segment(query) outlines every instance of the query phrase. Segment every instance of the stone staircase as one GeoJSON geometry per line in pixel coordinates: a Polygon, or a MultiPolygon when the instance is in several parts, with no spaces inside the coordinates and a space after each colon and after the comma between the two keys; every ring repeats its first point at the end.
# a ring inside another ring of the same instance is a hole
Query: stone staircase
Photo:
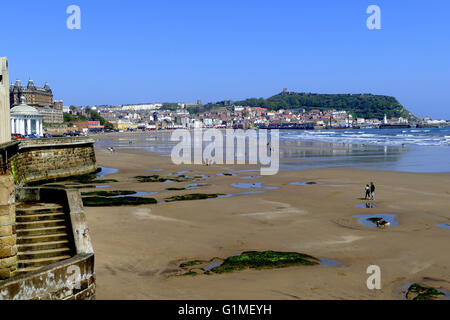
{"type": "Polygon", "coordinates": [[[69,231],[68,226],[62,206],[50,203],[21,203],[16,206],[16,230],[17,234],[18,266],[17,275],[26,273],[38,270],[48,265],[70,258],[74,255],[73,245],[69,242],[69,231]]]}

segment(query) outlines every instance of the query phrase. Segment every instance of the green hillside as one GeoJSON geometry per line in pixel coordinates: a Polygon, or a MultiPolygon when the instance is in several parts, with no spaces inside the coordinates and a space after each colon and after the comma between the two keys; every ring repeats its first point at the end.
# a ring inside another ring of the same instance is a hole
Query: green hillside
{"type": "Polygon", "coordinates": [[[307,93],[283,92],[267,99],[261,98],[253,98],[239,101],[234,104],[239,105],[257,107],[264,107],[271,110],[286,109],[293,109],[302,108],[308,111],[314,109],[319,109],[323,110],[330,109],[344,110],[350,113],[355,117],[372,118],[382,119],[386,113],[388,117],[402,117],[410,119],[415,119],[414,115],[403,107],[396,98],[388,96],[365,94],[321,94],[307,93]]]}

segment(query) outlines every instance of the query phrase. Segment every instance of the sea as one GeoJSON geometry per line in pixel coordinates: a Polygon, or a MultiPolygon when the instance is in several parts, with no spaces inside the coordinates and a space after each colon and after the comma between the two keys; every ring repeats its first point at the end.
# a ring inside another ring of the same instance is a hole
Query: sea
{"type": "MultiPolygon", "coordinates": [[[[450,128],[436,128],[422,129],[413,128],[409,129],[347,129],[325,130],[280,130],[280,170],[299,170],[321,168],[349,168],[411,172],[438,173],[450,172],[450,128]]],[[[177,143],[170,140],[170,132],[157,134],[149,132],[130,137],[128,136],[102,139],[97,141],[96,146],[102,148],[113,147],[117,149],[139,149],[158,153],[164,157],[170,157],[172,149],[177,143]]]]}

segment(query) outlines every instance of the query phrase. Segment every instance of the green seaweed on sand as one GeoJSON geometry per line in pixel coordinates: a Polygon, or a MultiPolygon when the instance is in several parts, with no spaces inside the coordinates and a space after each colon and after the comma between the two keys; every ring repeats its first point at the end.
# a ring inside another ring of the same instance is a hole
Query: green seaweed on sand
{"type": "Polygon", "coordinates": [[[434,288],[422,286],[416,283],[415,283],[410,286],[406,295],[407,300],[435,300],[439,298],[441,296],[445,296],[445,293],[441,292],[434,288]]]}
{"type": "Polygon", "coordinates": [[[196,193],[194,194],[189,194],[185,195],[175,196],[168,198],[165,199],[166,202],[182,201],[197,200],[201,200],[213,198],[216,198],[220,195],[216,194],[202,194],[196,193]]]}
{"type": "Polygon", "coordinates": [[[317,182],[306,182],[307,185],[313,185],[317,184],[317,182]]]}
{"type": "Polygon", "coordinates": [[[119,181],[115,179],[96,179],[98,180],[93,180],[88,183],[104,184],[109,183],[115,183],[119,181]]]}
{"type": "Polygon", "coordinates": [[[166,188],[166,190],[171,191],[180,191],[185,190],[187,189],[183,187],[181,188],[177,188],[174,187],[170,188],[166,188]]]}
{"type": "Polygon", "coordinates": [[[264,269],[281,268],[299,265],[318,265],[321,260],[306,254],[291,252],[286,252],[266,251],[262,252],[252,251],[248,252],[244,252],[238,256],[232,256],[224,260],[223,264],[215,268],[211,269],[211,272],[216,273],[223,273],[243,270],[246,269],[264,269]]]}
{"type": "Polygon", "coordinates": [[[114,191],[102,191],[82,192],[81,195],[84,196],[91,196],[108,197],[123,196],[136,194],[136,191],[120,190],[116,190],[114,191]]]}
{"type": "Polygon", "coordinates": [[[164,182],[168,180],[164,178],[162,178],[158,175],[152,175],[150,176],[135,176],[135,179],[142,183],[151,182],[164,182]]]}
{"type": "Polygon", "coordinates": [[[184,182],[188,180],[190,178],[182,175],[174,178],[165,178],[161,177],[158,175],[151,175],[149,176],[135,176],[134,178],[138,180],[139,182],[143,183],[152,182],[156,183],[157,182],[164,182],[169,181],[180,182],[184,182]]]}
{"type": "Polygon", "coordinates": [[[60,184],[47,184],[49,185],[44,185],[43,187],[48,188],[52,188],[75,189],[81,189],[96,188],[96,185],[82,185],[84,184],[76,185],[70,184],[66,185],[60,184]]]}
{"type": "Polygon", "coordinates": [[[153,198],[135,197],[121,197],[117,198],[101,197],[97,197],[85,197],[81,200],[83,200],[83,205],[87,207],[97,207],[120,206],[132,206],[148,204],[153,204],[157,203],[157,200],[153,198]]]}
{"type": "Polygon", "coordinates": [[[274,269],[303,265],[310,266],[320,264],[320,260],[312,256],[306,254],[293,252],[286,252],[266,251],[262,252],[250,251],[238,255],[229,257],[225,259],[215,258],[208,261],[200,260],[194,260],[185,262],[180,264],[180,268],[182,268],[187,272],[182,275],[188,275],[193,273],[200,274],[204,274],[208,275],[226,273],[248,269],[274,269]],[[213,263],[217,266],[212,266],[213,263]]]}
{"type": "Polygon", "coordinates": [[[207,261],[198,260],[194,260],[192,261],[188,261],[180,264],[180,267],[183,268],[187,267],[196,266],[204,263],[207,261]]]}
{"type": "Polygon", "coordinates": [[[191,271],[187,272],[176,276],[195,276],[199,275],[199,273],[191,271]]]}
{"type": "Polygon", "coordinates": [[[55,183],[62,183],[67,184],[76,183],[85,185],[86,184],[93,184],[112,183],[119,182],[115,179],[97,179],[97,173],[101,171],[99,167],[95,172],[90,173],[81,175],[75,175],[75,176],[59,178],[43,180],[29,183],[25,185],[31,187],[37,186],[41,186],[50,184],[55,183]]]}
{"type": "Polygon", "coordinates": [[[223,176],[233,176],[233,174],[231,173],[223,173],[223,176]]]}

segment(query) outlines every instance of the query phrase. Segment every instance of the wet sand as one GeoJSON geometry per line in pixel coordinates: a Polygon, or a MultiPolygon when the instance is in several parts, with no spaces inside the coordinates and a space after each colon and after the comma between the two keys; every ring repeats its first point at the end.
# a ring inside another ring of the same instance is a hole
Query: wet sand
{"type": "Polygon", "coordinates": [[[402,299],[400,287],[411,282],[418,282],[450,292],[450,254],[448,250],[450,231],[436,225],[450,222],[450,174],[428,174],[342,169],[326,169],[299,171],[281,171],[278,175],[243,181],[240,177],[257,176],[258,172],[241,172],[233,176],[218,176],[217,174],[236,170],[259,169],[255,166],[220,165],[216,166],[173,165],[169,158],[141,150],[119,149],[113,154],[103,149],[96,149],[98,165],[120,170],[104,179],[118,179],[119,183],[108,183],[112,187],[99,190],[132,190],[140,192],[159,192],[154,196],[160,203],[169,196],[196,193],[216,193],[225,194],[259,190],[263,193],[204,200],[175,202],[131,207],[85,208],[95,252],[97,281],[97,299],[402,299]],[[190,277],[175,277],[179,263],[188,260],[207,260],[217,257],[223,258],[251,250],[295,251],[341,262],[339,266],[302,266],[271,270],[249,270],[227,274],[190,277]],[[203,174],[210,177],[196,182],[164,183],[138,183],[133,176],[159,174],[164,177],[184,170],[195,170],[189,176],[203,174]],[[398,225],[381,230],[361,225],[354,216],[365,214],[395,214],[398,225]],[[372,264],[381,267],[382,289],[372,291],[366,287],[366,268],[372,264]],[[356,207],[362,200],[365,184],[374,181],[377,187],[375,200],[376,208],[370,209],[356,207]],[[254,182],[279,189],[244,189],[232,187],[234,183],[254,182]],[[181,191],[167,191],[166,188],[181,187],[197,182],[209,184],[198,189],[181,191]],[[294,185],[290,183],[303,181],[325,182],[313,185],[294,185]],[[153,168],[165,171],[152,172],[153,168]]]}

